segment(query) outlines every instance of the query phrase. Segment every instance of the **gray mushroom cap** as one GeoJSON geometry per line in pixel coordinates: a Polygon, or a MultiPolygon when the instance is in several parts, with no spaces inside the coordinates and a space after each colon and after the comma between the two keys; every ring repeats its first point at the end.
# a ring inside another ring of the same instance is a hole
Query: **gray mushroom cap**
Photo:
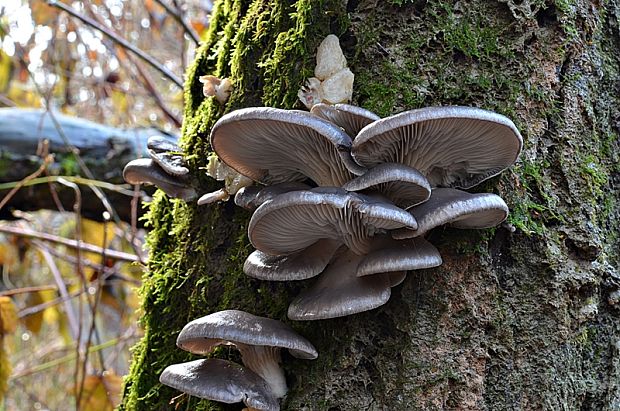
{"type": "Polygon", "coordinates": [[[429,182],[421,173],[414,169],[403,164],[391,163],[382,163],[370,169],[362,175],[351,180],[342,186],[348,191],[376,190],[389,199],[396,205],[404,209],[407,209],[429,199],[431,192],[431,187],[429,182]]]}
{"type": "Polygon", "coordinates": [[[181,176],[175,177],[168,174],[162,169],[151,159],[137,159],[129,162],[125,167],[123,171],[123,176],[126,182],[132,184],[140,184],[147,183],[155,185],[162,190],[169,196],[175,198],[179,198],[185,201],[191,201],[197,197],[196,191],[187,184],[187,180],[181,176]]]}
{"type": "Polygon", "coordinates": [[[281,256],[275,256],[269,255],[257,250],[250,254],[246,260],[243,267],[244,273],[251,277],[264,280],[273,281],[280,281],[303,280],[313,277],[321,273],[329,263],[335,253],[342,244],[339,240],[322,239],[303,250],[289,255],[281,256]]]}
{"type": "Polygon", "coordinates": [[[160,136],[151,136],[147,141],[147,147],[149,155],[165,172],[177,176],[188,174],[190,170],[186,167],[186,163],[182,154],[181,153],[182,151],[178,145],[160,136]]]}
{"type": "Polygon", "coordinates": [[[433,190],[430,199],[426,202],[410,209],[409,212],[416,217],[418,224],[418,230],[397,230],[391,233],[394,239],[401,239],[421,236],[430,230],[440,225],[449,224],[456,228],[469,229],[480,229],[493,227],[504,221],[508,214],[508,207],[501,197],[490,193],[481,193],[473,194],[460,190],[448,188],[438,188],[433,190]]]}
{"type": "Polygon", "coordinates": [[[512,121],[500,114],[476,108],[452,106],[454,107],[432,107],[409,111],[376,121],[362,129],[353,142],[352,155],[359,164],[369,168],[385,162],[395,162],[405,164],[420,171],[429,181],[433,187],[438,186],[469,188],[497,174],[515,162],[522,147],[522,137],[512,121]]]}
{"type": "Polygon", "coordinates": [[[240,173],[260,183],[271,184],[289,181],[302,181],[310,177],[317,185],[327,186],[340,186],[354,175],[362,174],[365,170],[353,160],[350,153],[351,139],[337,126],[310,113],[264,107],[254,107],[239,110],[229,113],[220,118],[211,131],[211,145],[221,160],[240,173]]]}
{"type": "Polygon", "coordinates": [[[240,310],[224,310],[194,320],[185,325],[177,339],[177,346],[187,351],[197,354],[207,354],[217,345],[229,343],[239,343],[248,345],[286,348],[294,357],[304,359],[315,359],[318,355],[317,351],[309,341],[295,332],[291,327],[279,321],[254,315],[240,310]]]}
{"type": "Polygon", "coordinates": [[[234,201],[236,205],[252,211],[265,202],[272,199],[278,195],[289,192],[294,191],[308,190],[312,188],[306,184],[299,182],[286,182],[267,186],[265,187],[253,186],[243,187],[236,193],[234,201]]]}
{"type": "Polygon", "coordinates": [[[383,236],[379,239],[375,240],[373,250],[365,256],[360,262],[357,268],[357,276],[363,276],[381,273],[423,269],[435,267],[441,265],[442,259],[437,249],[430,243],[422,238],[417,238],[409,240],[396,241],[387,236],[383,236]]]}
{"type": "Polygon", "coordinates": [[[356,277],[356,269],[363,256],[358,255],[347,249],[336,257],[323,273],[319,276],[317,281],[293,300],[288,309],[288,317],[293,320],[316,320],[332,318],[350,315],[373,309],[385,304],[389,299],[391,292],[390,288],[393,280],[397,282],[399,278],[393,279],[389,274],[378,274],[370,276],[356,277]]]}
{"type": "Polygon", "coordinates": [[[225,403],[232,403],[243,402],[247,406],[257,410],[268,411],[279,411],[280,407],[277,399],[271,392],[269,385],[259,376],[247,368],[229,361],[218,359],[202,359],[185,363],[170,365],[164,370],[159,379],[161,383],[193,396],[225,403]]]}
{"type": "Polygon", "coordinates": [[[417,228],[417,224],[411,214],[391,204],[337,188],[317,188],[309,191],[298,191],[282,194],[260,206],[254,213],[250,221],[248,229],[249,239],[256,249],[271,255],[287,255],[303,249],[323,238],[341,241],[358,255],[367,252],[371,236],[384,231],[404,227],[417,228]]]}
{"type": "Polygon", "coordinates": [[[370,111],[354,105],[342,104],[329,105],[329,104],[320,103],[315,105],[311,108],[310,112],[341,127],[353,140],[360,130],[369,124],[380,119],[378,115],[370,111]]]}

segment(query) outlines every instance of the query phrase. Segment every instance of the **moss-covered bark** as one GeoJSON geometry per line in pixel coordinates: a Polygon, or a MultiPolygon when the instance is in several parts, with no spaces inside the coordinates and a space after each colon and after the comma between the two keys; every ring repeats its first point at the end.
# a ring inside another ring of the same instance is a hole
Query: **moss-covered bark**
{"type": "MultiPolygon", "coordinates": [[[[479,106],[501,112],[515,121],[525,137],[525,149],[517,166],[480,188],[502,194],[511,208],[510,223],[517,229],[514,233],[505,228],[477,232],[448,229],[432,232],[431,241],[438,245],[445,261],[441,268],[410,273],[404,284],[394,289],[390,302],[380,309],[347,318],[292,325],[317,345],[321,357],[313,362],[284,358],[291,391],[283,407],[290,410],[535,409],[620,409],[620,273],[618,267],[620,228],[620,144],[618,140],[620,116],[620,3],[616,0],[529,0],[394,1],[389,5],[376,1],[297,1],[223,1],[217,3],[210,33],[188,73],[183,143],[190,154],[193,173],[200,176],[208,155],[208,129],[225,110],[202,95],[197,77],[205,73],[231,77],[236,88],[225,111],[256,104],[295,108],[297,90],[313,68],[313,51],[327,33],[339,34],[354,74],[356,103],[384,115],[421,106],[454,104],[479,106]]],[[[249,215],[230,203],[198,208],[160,196],[150,205],[150,264],[143,285],[145,338],[135,349],[131,374],[127,377],[122,410],[178,409],[183,410],[225,409],[182,395],[173,407],[168,402],[179,393],[157,384],[158,375],[168,364],[196,358],[175,348],[176,334],[188,320],[221,309],[236,308],[284,320],[287,304],[306,283],[284,284],[250,280],[240,270],[250,248],[244,231],[249,215]]],[[[205,191],[217,184],[201,175],[205,191]]],[[[235,358],[235,352],[222,351],[219,355],[235,358]]]]}

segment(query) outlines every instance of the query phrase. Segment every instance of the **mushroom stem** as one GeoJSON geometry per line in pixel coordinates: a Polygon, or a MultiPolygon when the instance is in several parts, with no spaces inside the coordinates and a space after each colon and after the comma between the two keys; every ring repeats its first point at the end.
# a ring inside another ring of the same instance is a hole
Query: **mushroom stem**
{"type": "Polygon", "coordinates": [[[241,354],[243,364],[263,378],[268,383],[271,388],[273,393],[277,398],[281,398],[285,396],[287,392],[287,387],[286,380],[283,369],[280,366],[281,359],[280,352],[280,348],[268,346],[257,346],[235,343],[241,354]]]}

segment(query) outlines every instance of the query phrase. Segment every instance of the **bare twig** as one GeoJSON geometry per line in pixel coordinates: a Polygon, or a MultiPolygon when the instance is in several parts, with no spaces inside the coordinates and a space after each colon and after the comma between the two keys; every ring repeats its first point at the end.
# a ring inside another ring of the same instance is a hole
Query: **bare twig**
{"type": "Polygon", "coordinates": [[[21,294],[32,293],[41,291],[54,290],[58,290],[58,286],[54,285],[42,285],[40,286],[33,286],[16,288],[0,292],[0,296],[9,296],[21,294]]]}
{"type": "Polygon", "coordinates": [[[199,45],[200,39],[196,32],[182,16],[180,10],[174,8],[165,1],[163,0],[155,0],[183,27],[185,31],[192,39],[196,45],[199,45]]]}
{"type": "Polygon", "coordinates": [[[115,33],[110,29],[100,24],[92,19],[77,12],[67,5],[56,0],[47,0],[48,4],[64,11],[88,25],[100,31],[116,43],[135,54],[139,57],[144,60],[157,70],[167,77],[177,85],[182,88],[183,84],[182,80],[168,69],[161,64],[148,54],[140,49],[134,46],[126,40],[115,33]]]}
{"type": "MultiPolygon", "coordinates": [[[[98,253],[102,253],[102,248],[95,245],[83,242],[79,245],[77,241],[45,233],[38,232],[36,231],[3,225],[0,225],[0,232],[8,233],[23,237],[39,239],[64,245],[71,248],[78,249],[78,248],[89,252],[98,253]]],[[[139,262],[139,259],[136,255],[114,250],[106,249],[106,255],[110,258],[132,262],[139,262]]]]}
{"type": "Polygon", "coordinates": [[[0,202],[0,210],[2,209],[21,187],[27,184],[29,181],[34,179],[40,175],[45,170],[47,166],[53,162],[53,156],[47,155],[44,159],[44,161],[37,170],[33,173],[26,177],[15,185],[11,190],[0,202]]]}
{"type": "MultiPolygon", "coordinates": [[[[135,195],[134,190],[129,190],[125,184],[116,184],[108,183],[103,181],[90,179],[77,176],[59,176],[51,175],[49,176],[41,177],[29,179],[28,181],[23,180],[15,182],[0,183],[0,190],[4,190],[17,187],[26,187],[41,184],[52,183],[57,182],[61,179],[74,183],[91,187],[97,187],[131,197],[135,195]]],[[[139,192],[140,195],[145,195],[145,192],[139,192]]]]}

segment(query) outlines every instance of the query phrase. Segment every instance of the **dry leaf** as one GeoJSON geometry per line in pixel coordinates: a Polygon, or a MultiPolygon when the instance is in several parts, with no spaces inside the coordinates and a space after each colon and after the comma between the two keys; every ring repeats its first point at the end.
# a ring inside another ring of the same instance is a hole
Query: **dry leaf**
{"type": "Polygon", "coordinates": [[[111,372],[106,372],[102,375],[92,375],[86,376],[79,409],[82,411],[113,411],[115,407],[119,405],[122,383],[122,378],[111,372]]]}

